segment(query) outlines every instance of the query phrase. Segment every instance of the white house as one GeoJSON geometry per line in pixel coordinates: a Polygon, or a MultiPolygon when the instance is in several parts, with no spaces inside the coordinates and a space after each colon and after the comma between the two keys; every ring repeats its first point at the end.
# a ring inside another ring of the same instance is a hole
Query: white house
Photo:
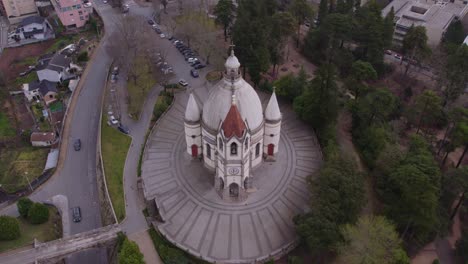
{"type": "Polygon", "coordinates": [[[31,135],[30,139],[32,146],[39,147],[46,147],[50,146],[55,143],[56,143],[57,139],[56,134],[53,132],[32,132],[31,135]]]}
{"type": "Polygon", "coordinates": [[[243,200],[247,198],[247,189],[251,188],[253,177],[251,171],[260,165],[264,158],[275,160],[278,150],[282,117],[276,97],[273,93],[264,111],[260,100],[254,89],[243,79],[239,70],[240,63],[232,51],[225,64],[224,78],[212,89],[206,102],[200,107],[194,95],[190,94],[185,113],[185,135],[187,146],[187,153],[194,158],[202,157],[204,166],[215,174],[214,186],[218,193],[223,199],[243,200]]]}
{"type": "Polygon", "coordinates": [[[36,66],[36,70],[39,80],[47,80],[53,82],[61,82],[68,79],[73,75],[69,73],[70,65],[72,60],[64,55],[57,53],[48,59],[39,60],[39,64],[36,66]]]}
{"type": "Polygon", "coordinates": [[[32,39],[43,40],[51,38],[51,35],[53,35],[53,31],[52,27],[46,19],[40,16],[31,16],[22,20],[21,22],[13,34],[10,35],[11,38],[17,41],[20,41],[26,39],[32,39]]]}

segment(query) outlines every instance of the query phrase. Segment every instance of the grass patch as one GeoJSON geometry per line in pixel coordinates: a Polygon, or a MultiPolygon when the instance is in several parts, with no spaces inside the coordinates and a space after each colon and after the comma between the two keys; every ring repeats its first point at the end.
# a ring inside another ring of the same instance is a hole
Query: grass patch
{"type": "Polygon", "coordinates": [[[219,71],[211,71],[206,74],[206,80],[210,82],[212,82],[220,80],[222,77],[222,73],[219,71]]]}
{"type": "Polygon", "coordinates": [[[56,38],[54,43],[44,52],[44,54],[54,52],[62,48],[79,40],[80,36],[81,35],[69,35],[65,36],[62,36],[58,38],[56,38]]]}
{"type": "Polygon", "coordinates": [[[130,114],[134,119],[138,119],[142,107],[144,103],[148,93],[151,89],[156,83],[156,81],[152,73],[152,69],[145,60],[145,58],[139,57],[134,61],[134,67],[136,79],[133,78],[132,74],[129,74],[129,81],[127,82],[128,96],[129,103],[128,110],[130,114]]]}
{"type": "Polygon", "coordinates": [[[123,174],[124,166],[128,150],[131,142],[131,138],[125,135],[107,124],[102,117],[101,128],[101,145],[102,155],[107,185],[110,196],[118,221],[122,221],[125,217],[125,206],[123,184],[123,174]]]}
{"type": "Polygon", "coordinates": [[[34,238],[41,242],[45,242],[57,239],[62,237],[62,228],[61,219],[55,207],[49,206],[49,220],[43,224],[35,225],[30,224],[27,220],[21,217],[18,218],[20,224],[20,228],[21,236],[17,239],[9,241],[0,241],[0,252],[2,252],[13,249],[26,246],[33,244],[34,238]]]}
{"type": "Polygon", "coordinates": [[[38,124],[41,131],[46,132],[50,131],[51,130],[51,126],[47,118],[44,117],[42,112],[44,108],[40,103],[32,105],[31,109],[35,118],[35,119],[38,124]]]}
{"type": "Polygon", "coordinates": [[[187,263],[198,264],[209,264],[209,262],[204,261],[193,256],[174,246],[157,232],[152,226],[148,231],[148,232],[153,242],[154,246],[161,258],[164,263],[187,263]]]}
{"type": "Polygon", "coordinates": [[[15,131],[13,127],[12,127],[8,118],[5,113],[0,112],[0,139],[4,139],[12,137],[16,136],[15,135],[15,131]]]}
{"type": "Polygon", "coordinates": [[[29,185],[26,176],[30,182],[42,174],[46,161],[49,150],[50,149],[44,148],[22,147],[24,148],[0,148],[0,182],[4,190],[11,193],[29,185]]]}
{"type": "Polygon", "coordinates": [[[31,57],[27,57],[18,62],[17,64],[22,65],[36,65],[38,56],[29,56],[31,57]]]}
{"type": "Polygon", "coordinates": [[[14,83],[17,85],[20,85],[26,83],[30,83],[38,79],[37,75],[35,71],[31,71],[31,72],[24,76],[16,78],[14,83]]]}

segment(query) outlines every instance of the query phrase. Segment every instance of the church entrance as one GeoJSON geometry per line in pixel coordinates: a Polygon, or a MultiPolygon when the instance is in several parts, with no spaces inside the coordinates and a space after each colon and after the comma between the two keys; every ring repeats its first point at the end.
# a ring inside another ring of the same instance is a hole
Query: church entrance
{"type": "Polygon", "coordinates": [[[269,144],[268,147],[268,154],[269,156],[273,156],[274,152],[274,145],[273,144],[269,144]]]}
{"type": "Polygon", "coordinates": [[[197,145],[193,144],[191,147],[192,155],[192,157],[196,158],[198,155],[198,149],[197,145]]]}
{"type": "Polygon", "coordinates": [[[229,193],[230,197],[239,197],[239,185],[235,183],[233,183],[229,185],[229,193]]]}

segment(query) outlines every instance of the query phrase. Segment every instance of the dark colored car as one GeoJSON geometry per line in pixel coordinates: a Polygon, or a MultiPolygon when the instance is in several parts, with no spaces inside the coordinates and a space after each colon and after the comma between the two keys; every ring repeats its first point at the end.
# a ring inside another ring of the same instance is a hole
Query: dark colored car
{"type": "Polygon", "coordinates": [[[150,19],[147,21],[149,25],[153,25],[154,23],[154,21],[150,19]]]}
{"type": "Polygon", "coordinates": [[[125,134],[129,134],[129,129],[125,126],[121,124],[119,124],[118,129],[119,131],[125,134]]]}
{"type": "Polygon", "coordinates": [[[199,63],[201,64],[196,64],[194,67],[194,69],[201,69],[206,67],[206,65],[199,63]]]}
{"type": "Polygon", "coordinates": [[[154,29],[157,34],[162,34],[162,31],[158,28],[156,28],[154,29]]]}
{"type": "Polygon", "coordinates": [[[72,207],[72,212],[73,222],[80,222],[82,218],[81,215],[81,211],[80,207],[74,207],[73,209],[72,207]]]}
{"type": "Polygon", "coordinates": [[[75,139],[74,145],[74,149],[75,151],[79,151],[81,148],[81,141],[82,140],[78,139],[76,141],[75,139]]]}
{"type": "Polygon", "coordinates": [[[191,69],[190,72],[191,76],[195,78],[198,78],[199,76],[199,74],[197,70],[191,69]]]}

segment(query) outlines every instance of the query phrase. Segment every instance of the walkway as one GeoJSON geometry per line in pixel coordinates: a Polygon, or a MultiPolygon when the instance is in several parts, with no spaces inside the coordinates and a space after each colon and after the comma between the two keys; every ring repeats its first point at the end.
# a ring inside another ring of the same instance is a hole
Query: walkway
{"type": "MultiPolygon", "coordinates": [[[[250,194],[246,202],[232,203],[222,201],[212,187],[213,177],[198,160],[192,160],[186,153],[183,119],[188,93],[176,94],[176,100],[172,108],[162,120],[150,138],[145,151],[142,174],[145,196],[148,200],[155,199],[165,223],[157,226],[162,234],[179,247],[211,262],[236,263],[250,263],[256,260],[264,260],[288,252],[295,244],[297,238],[292,220],[295,215],[309,210],[309,192],[306,178],[318,170],[321,164],[322,157],[316,138],[312,131],[300,121],[290,107],[282,105],[283,121],[279,155],[276,162],[265,162],[257,169],[253,171],[255,191],[250,194]]],[[[261,100],[266,104],[268,97],[260,93],[261,100]]],[[[198,97],[204,97],[199,92],[198,97]]]]}
{"type": "Polygon", "coordinates": [[[20,263],[24,264],[33,263],[36,261],[62,257],[69,254],[94,247],[98,247],[116,238],[118,232],[121,232],[120,227],[116,226],[107,226],[105,227],[96,229],[68,237],[41,244],[34,248],[18,252],[17,251],[7,254],[0,255],[0,263],[5,264],[15,264],[20,263]]]}

